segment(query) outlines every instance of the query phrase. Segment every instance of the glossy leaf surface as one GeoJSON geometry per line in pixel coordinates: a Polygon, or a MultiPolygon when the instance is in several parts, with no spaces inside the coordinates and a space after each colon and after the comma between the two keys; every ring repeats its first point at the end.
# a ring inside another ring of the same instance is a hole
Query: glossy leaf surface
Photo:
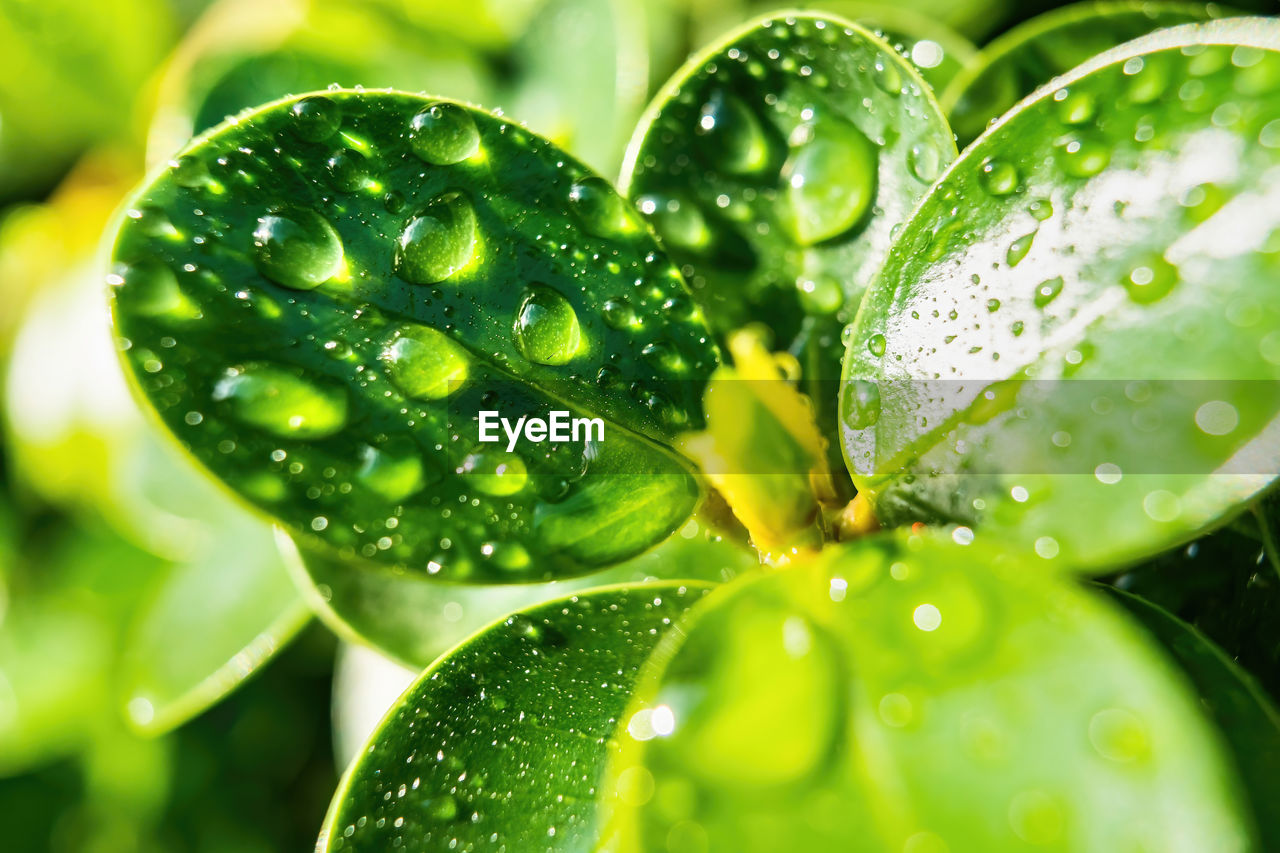
{"type": "Polygon", "coordinates": [[[606,588],[521,611],[473,636],[431,667],[392,710],[339,787],[317,850],[380,851],[399,847],[414,850],[501,846],[509,850],[588,850],[596,839],[595,797],[614,724],[629,699],[634,676],[655,644],[706,588],[700,585],[656,584],[606,588]]]}
{"type": "Polygon", "coordinates": [[[1280,713],[1259,686],[1220,649],[1201,633],[1161,608],[1133,595],[1111,588],[1107,590],[1120,605],[1137,619],[1177,662],[1198,690],[1203,704],[1218,726],[1231,750],[1257,819],[1263,849],[1274,849],[1280,842],[1280,805],[1273,794],[1280,769],[1280,713]]]}
{"type": "Polygon", "coordinates": [[[1251,821],[1221,744],[1194,696],[1158,651],[1102,598],[983,548],[909,537],[871,539],[825,552],[817,563],[727,587],[706,600],[657,649],[619,726],[619,745],[605,790],[613,812],[607,823],[608,851],[653,850],[672,837],[711,850],[983,850],[1246,849],[1252,834],[1251,821]]]}
{"type": "Polygon", "coordinates": [[[659,443],[701,422],[700,386],[717,362],[717,352],[679,274],[622,199],[605,182],[545,141],[506,121],[464,106],[407,94],[334,91],[280,102],[240,117],[198,140],[135,199],[117,240],[113,308],[127,364],[168,427],[205,466],[286,526],[304,547],[328,547],[341,556],[456,580],[516,582],[580,573],[630,557],[666,537],[688,517],[699,493],[689,465],[659,443]],[[585,428],[565,442],[480,443],[479,411],[497,411],[512,422],[556,410],[607,421],[605,441],[585,428]]]}
{"type": "Polygon", "coordinates": [[[1053,10],[1019,25],[988,44],[950,84],[941,96],[942,106],[962,146],[972,141],[993,121],[1042,84],[1109,49],[1156,30],[1215,17],[1218,7],[1213,4],[1118,1],[1080,3],[1053,10]]]}
{"type": "Polygon", "coordinates": [[[412,669],[421,670],[454,645],[502,615],[552,599],[605,586],[646,581],[679,579],[713,583],[725,582],[760,566],[756,553],[712,534],[693,518],[675,534],[653,550],[604,571],[550,583],[513,585],[465,585],[441,583],[432,579],[378,569],[354,571],[340,561],[312,554],[291,564],[303,569],[299,582],[320,619],[343,638],[366,645],[412,669]]]}
{"type": "Polygon", "coordinates": [[[1280,467],[1271,430],[1280,407],[1280,300],[1273,285],[1280,246],[1274,176],[1280,166],[1280,127],[1274,124],[1280,88],[1280,26],[1273,21],[1242,19],[1175,28],[1122,47],[1057,80],[974,144],[932,190],[908,223],[851,330],[841,399],[845,457],[856,483],[871,497],[882,521],[951,520],[1017,543],[1026,553],[1073,568],[1102,570],[1156,554],[1218,521],[1268,484],[1280,467]]]}
{"type": "Polygon", "coordinates": [[[622,185],[688,276],[694,295],[719,336],[756,321],[774,330],[776,347],[796,354],[825,428],[834,428],[833,396],[842,346],[839,333],[888,251],[891,234],[955,153],[951,136],[929,90],[912,67],[888,45],[860,27],[839,19],[807,13],[758,21],[737,30],[698,54],[668,83],[641,120],[624,165],[622,185]]]}

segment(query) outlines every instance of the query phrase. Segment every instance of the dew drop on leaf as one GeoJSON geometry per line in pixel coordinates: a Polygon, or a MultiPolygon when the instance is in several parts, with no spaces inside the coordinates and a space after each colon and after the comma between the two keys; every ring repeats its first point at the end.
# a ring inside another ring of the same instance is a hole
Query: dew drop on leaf
{"type": "Polygon", "coordinates": [[[718,170],[732,175],[747,175],[761,172],[768,167],[771,158],[769,141],[758,117],[742,99],[721,89],[716,89],[700,109],[696,131],[699,150],[709,164],[718,170]]]}
{"type": "Polygon", "coordinates": [[[253,234],[254,259],[257,269],[270,280],[291,289],[311,290],[338,274],[343,265],[344,253],[340,238],[330,223],[316,211],[297,207],[287,207],[266,214],[258,219],[253,234]]]}
{"type": "Polygon", "coordinates": [[[348,414],[348,403],[345,391],[336,385],[322,384],[302,378],[283,366],[258,363],[228,373],[215,387],[212,399],[227,403],[233,417],[241,422],[283,437],[316,439],[335,434],[346,425],[348,414]]]}
{"type": "Polygon", "coordinates": [[[479,150],[480,138],[476,124],[466,109],[452,103],[440,102],[426,107],[413,116],[410,125],[410,147],[419,158],[434,165],[449,165],[458,163],[474,155],[479,150]]]}
{"type": "Polygon", "coordinates": [[[581,344],[581,331],[576,311],[564,296],[553,289],[542,285],[534,285],[528,289],[516,312],[514,331],[516,346],[529,361],[549,365],[565,365],[575,357],[581,344]]]}
{"type": "Polygon", "coordinates": [[[467,352],[447,335],[435,329],[417,324],[404,324],[395,330],[379,356],[393,384],[408,396],[415,399],[432,400],[445,398],[465,382],[469,374],[471,358],[467,352]]]}
{"type": "Polygon", "coordinates": [[[599,237],[608,238],[631,233],[636,227],[628,208],[628,204],[602,177],[590,176],[574,183],[569,192],[570,207],[589,232],[599,237]]]}
{"type": "Polygon", "coordinates": [[[828,114],[802,126],[792,135],[790,153],[782,171],[782,179],[785,186],[785,203],[779,210],[780,222],[791,238],[799,245],[810,246],[846,232],[861,221],[874,201],[877,188],[878,147],[848,120],[828,114]]]}
{"type": "Polygon", "coordinates": [[[291,112],[294,119],[294,130],[301,139],[311,142],[321,142],[329,138],[342,126],[342,108],[331,99],[323,96],[311,96],[300,100],[293,105],[291,112]]]}
{"type": "Polygon", "coordinates": [[[854,380],[847,383],[844,388],[841,409],[843,420],[850,429],[863,429],[873,425],[879,420],[881,409],[881,399],[878,385],[874,382],[866,380],[854,380]]]}
{"type": "Polygon", "coordinates": [[[469,200],[459,192],[450,191],[433,198],[421,212],[410,220],[397,242],[396,269],[401,277],[411,284],[429,284],[444,281],[472,261],[475,250],[477,229],[475,211],[469,200]]]}

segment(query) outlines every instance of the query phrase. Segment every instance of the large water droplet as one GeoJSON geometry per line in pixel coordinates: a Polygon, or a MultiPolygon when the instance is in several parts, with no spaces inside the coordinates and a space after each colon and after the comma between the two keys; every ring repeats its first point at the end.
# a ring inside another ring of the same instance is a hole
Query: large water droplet
{"type": "Polygon", "coordinates": [[[397,271],[402,278],[413,284],[429,284],[444,281],[472,261],[475,249],[477,226],[475,212],[469,200],[461,192],[451,191],[442,194],[431,200],[419,214],[409,221],[398,241],[395,261],[397,271]]]}
{"type": "Polygon", "coordinates": [[[619,297],[606,300],[602,308],[605,323],[611,328],[618,330],[630,328],[637,324],[637,316],[633,307],[625,297],[619,297]]]}
{"type": "Polygon", "coordinates": [[[1069,140],[1059,151],[1059,162],[1065,174],[1077,178],[1088,178],[1099,174],[1110,162],[1111,150],[1109,145],[1092,137],[1076,137],[1069,140]]]}
{"type": "Polygon", "coordinates": [[[468,378],[471,360],[468,352],[445,333],[430,327],[413,324],[405,324],[395,330],[379,356],[394,384],[409,397],[427,400],[441,399],[458,389],[468,378]]]}
{"type": "Polygon", "coordinates": [[[785,187],[784,203],[779,209],[780,223],[795,242],[805,247],[844,233],[862,221],[873,203],[877,191],[878,171],[878,147],[848,120],[835,116],[825,116],[803,126],[792,136],[790,154],[781,172],[785,187]]]}
{"type": "Polygon", "coordinates": [[[327,161],[326,166],[333,186],[343,192],[356,192],[364,187],[368,178],[364,167],[363,156],[345,149],[334,153],[327,161]]]}
{"type": "Polygon", "coordinates": [[[861,430],[873,425],[879,420],[881,412],[881,399],[878,385],[874,382],[863,380],[851,380],[844,388],[841,412],[845,423],[850,429],[861,430]]]}
{"type": "Polygon", "coordinates": [[[531,361],[548,365],[563,365],[572,360],[578,351],[581,341],[579,320],[573,306],[560,293],[545,285],[534,285],[528,289],[516,313],[514,325],[515,341],[520,352],[531,361]]]}
{"type": "Polygon", "coordinates": [[[627,202],[601,177],[590,176],[574,183],[570,190],[569,199],[571,209],[590,233],[607,239],[636,231],[636,225],[627,202]]]}
{"type": "Polygon", "coordinates": [[[283,286],[300,290],[311,290],[335,276],[342,269],[344,254],[341,239],[328,221],[313,210],[295,207],[286,207],[259,217],[253,235],[254,257],[257,269],[267,278],[283,286]]]}
{"type": "Polygon", "coordinates": [[[1060,293],[1064,285],[1064,280],[1062,276],[1058,276],[1041,283],[1036,290],[1033,301],[1036,307],[1043,308],[1050,304],[1060,293]]]}
{"type": "Polygon", "coordinates": [[[240,370],[230,372],[215,385],[213,400],[227,402],[234,419],[282,437],[302,439],[316,439],[336,434],[346,425],[348,413],[348,402],[345,390],[338,386],[316,382],[298,376],[296,372],[281,366],[260,363],[249,365],[240,370]]]}
{"type": "Polygon", "coordinates": [[[1064,89],[1054,93],[1058,118],[1061,123],[1068,125],[1080,125],[1091,121],[1096,114],[1097,106],[1096,98],[1090,93],[1081,91],[1074,92],[1064,89]]]}
{"type": "Polygon", "coordinates": [[[453,103],[439,102],[426,107],[415,115],[411,121],[410,146],[415,154],[424,161],[437,165],[452,165],[473,156],[479,148],[480,139],[478,130],[474,120],[466,108],[453,103]]]}
{"type": "Polygon", "coordinates": [[[882,333],[875,333],[868,338],[866,346],[869,353],[875,357],[879,358],[885,354],[887,347],[887,339],[882,333]]]}
{"type": "Polygon", "coordinates": [[[686,199],[673,198],[668,199],[657,196],[644,196],[638,200],[639,209],[650,220],[667,245],[672,247],[693,250],[705,249],[713,239],[712,233],[704,214],[696,204],[686,199]]]}
{"type": "Polygon", "coordinates": [[[874,78],[877,85],[884,92],[896,96],[901,93],[903,86],[903,78],[894,60],[886,55],[880,55],[874,62],[874,78]]]}
{"type": "Polygon", "coordinates": [[[981,165],[979,179],[984,190],[992,196],[1005,196],[1015,191],[1018,185],[1019,177],[1016,167],[1005,161],[994,158],[989,158],[981,165]]]}
{"type": "Polygon", "coordinates": [[[1179,278],[1177,268],[1158,254],[1152,253],[1147,255],[1131,268],[1122,281],[1130,298],[1135,302],[1142,304],[1148,304],[1158,301],[1169,293],[1176,284],[1179,278]]]}
{"type": "Polygon", "coordinates": [[[938,177],[942,167],[942,155],[932,142],[920,141],[912,145],[907,154],[907,164],[911,174],[923,183],[930,184],[938,177]]]}
{"type": "Polygon", "coordinates": [[[1006,254],[1006,261],[1010,267],[1016,266],[1025,258],[1033,244],[1037,232],[1032,232],[1015,239],[1010,245],[1006,254]]]}
{"type": "Polygon", "coordinates": [[[526,465],[520,456],[513,453],[490,451],[481,451],[467,456],[462,465],[463,472],[476,488],[488,495],[497,496],[508,496],[523,490],[529,480],[526,465]]]}
{"type": "Polygon", "coordinates": [[[760,120],[749,106],[737,96],[721,90],[715,90],[701,108],[696,131],[697,144],[706,161],[716,170],[733,175],[746,175],[760,172],[767,168],[771,159],[769,141],[760,120]]]}
{"type": "Polygon", "coordinates": [[[321,142],[332,136],[342,125],[342,111],[339,105],[329,98],[322,96],[310,96],[300,100],[291,107],[290,111],[294,121],[294,131],[302,139],[312,142],[321,142]]]}
{"type": "Polygon", "coordinates": [[[364,446],[360,452],[360,467],[357,472],[358,480],[391,502],[398,503],[419,492],[426,485],[426,480],[421,453],[410,439],[399,437],[381,447],[364,446]]]}

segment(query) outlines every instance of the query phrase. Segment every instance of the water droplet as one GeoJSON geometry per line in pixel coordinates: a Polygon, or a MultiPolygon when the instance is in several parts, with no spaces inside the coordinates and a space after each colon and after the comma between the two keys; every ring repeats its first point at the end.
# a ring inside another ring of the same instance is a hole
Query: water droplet
{"type": "Polygon", "coordinates": [[[399,503],[420,491],[427,484],[421,454],[411,440],[400,437],[381,447],[363,446],[360,451],[360,466],[356,475],[358,480],[392,503],[399,503]]]}
{"type": "Polygon", "coordinates": [[[1032,246],[1036,233],[1033,231],[1014,240],[1010,245],[1006,255],[1006,261],[1010,267],[1014,267],[1025,258],[1032,246]]]}
{"type": "Polygon", "coordinates": [[[363,156],[348,150],[344,150],[334,153],[328,160],[326,165],[333,186],[342,192],[355,192],[363,188],[368,178],[364,170],[363,156]]]}
{"type": "Polygon", "coordinates": [[[1122,69],[1124,74],[1130,77],[1128,89],[1128,97],[1134,104],[1145,104],[1153,102],[1164,93],[1169,83],[1169,66],[1166,58],[1154,53],[1143,57],[1133,57],[1125,62],[1122,69]]]}
{"type": "Polygon", "coordinates": [[[478,490],[492,496],[507,496],[515,494],[524,489],[528,481],[527,469],[523,460],[520,456],[513,453],[483,451],[467,455],[463,463],[462,471],[478,490]]]}
{"type": "Polygon", "coordinates": [[[427,400],[442,399],[461,387],[468,377],[471,359],[466,350],[443,332],[423,325],[406,324],[396,329],[378,358],[385,365],[389,378],[401,391],[411,398],[427,400]]]}
{"type": "Polygon", "coordinates": [[[1146,759],[1150,753],[1150,744],[1145,725],[1133,712],[1119,708],[1108,708],[1094,714],[1088,723],[1088,738],[1095,750],[1104,758],[1119,763],[1129,763],[1146,759]]]}
{"type": "Polygon", "coordinates": [[[1036,307],[1043,308],[1050,304],[1060,293],[1064,285],[1064,280],[1062,276],[1058,276],[1043,282],[1037,287],[1033,301],[1036,307]]]}
{"type": "Polygon", "coordinates": [[[409,142],[414,154],[426,162],[436,165],[449,165],[458,163],[474,155],[479,150],[480,136],[474,120],[467,109],[458,104],[439,102],[426,107],[417,113],[411,120],[409,142]]]}
{"type": "Polygon", "coordinates": [[[1103,171],[1110,162],[1111,150],[1109,145],[1092,137],[1076,137],[1069,140],[1059,151],[1059,161],[1062,169],[1069,176],[1082,179],[1092,177],[1103,171]]]}
{"type": "Polygon", "coordinates": [[[844,386],[841,413],[845,424],[851,429],[859,430],[874,425],[879,419],[881,412],[881,399],[878,385],[874,382],[863,380],[851,380],[844,386]]]}
{"type": "Polygon", "coordinates": [[[607,299],[603,306],[603,315],[606,325],[616,330],[626,329],[637,325],[637,316],[633,307],[625,297],[607,299]]]}
{"type": "Polygon", "coordinates": [[[884,92],[896,96],[901,93],[903,86],[903,78],[895,63],[893,58],[882,55],[875,60],[874,67],[875,74],[874,78],[877,85],[884,92]]]}
{"type": "Polygon", "coordinates": [[[344,389],[336,385],[322,384],[301,377],[294,371],[284,367],[267,364],[253,364],[227,374],[215,385],[213,400],[227,403],[233,417],[241,422],[283,437],[302,439],[316,439],[336,434],[346,425],[348,414],[348,400],[344,389]]]}
{"type": "Polygon", "coordinates": [[[265,277],[283,286],[299,290],[311,290],[335,276],[342,269],[344,254],[341,239],[328,221],[313,210],[295,207],[287,207],[258,218],[253,237],[255,266],[265,277]]]}
{"type": "Polygon", "coordinates": [[[687,200],[673,199],[668,200],[654,196],[645,196],[638,200],[639,209],[651,220],[666,244],[672,247],[693,250],[703,249],[712,242],[712,233],[704,215],[697,205],[687,200]]]}
{"type": "Polygon", "coordinates": [[[687,367],[687,363],[675,345],[668,340],[662,339],[648,344],[642,349],[641,354],[645,359],[662,371],[668,373],[682,373],[687,367]]]}
{"type": "Polygon", "coordinates": [[[1053,206],[1051,201],[1047,199],[1039,199],[1031,203],[1029,210],[1032,216],[1037,220],[1042,222],[1047,220],[1053,216],[1053,206]]]}
{"type": "Polygon", "coordinates": [[[1160,255],[1152,253],[1142,258],[1140,262],[1131,269],[1122,282],[1130,298],[1135,302],[1142,304],[1154,303],[1168,294],[1178,281],[1178,270],[1160,255]]]}
{"type": "Polygon", "coordinates": [[[329,98],[322,96],[309,96],[298,101],[289,109],[294,120],[293,129],[299,137],[310,142],[321,142],[332,136],[342,125],[342,111],[339,105],[329,98]]]}
{"type": "Polygon", "coordinates": [[[459,192],[450,191],[442,194],[431,200],[422,211],[409,222],[398,240],[395,262],[398,274],[411,284],[429,284],[444,281],[471,262],[475,251],[477,226],[475,212],[469,200],[459,192]]]}
{"type": "Polygon", "coordinates": [[[745,175],[761,172],[770,165],[770,144],[760,120],[749,106],[737,96],[717,89],[702,106],[695,133],[699,149],[709,164],[718,171],[734,175],[745,175]]]}
{"type": "Polygon", "coordinates": [[[801,126],[792,137],[790,152],[781,174],[785,187],[784,203],[778,209],[780,224],[798,245],[809,246],[842,234],[861,222],[871,207],[877,190],[878,170],[878,147],[850,122],[835,116],[825,116],[801,126]]]}
{"type": "Polygon", "coordinates": [[[922,182],[928,184],[933,182],[938,176],[942,167],[942,156],[937,147],[930,142],[917,142],[909,149],[907,157],[907,165],[912,175],[922,182]]]}
{"type": "Polygon", "coordinates": [[[627,202],[601,177],[590,176],[574,183],[569,192],[570,207],[589,232],[599,237],[610,238],[636,231],[636,225],[627,202]]]}
{"type": "Polygon", "coordinates": [[[887,339],[882,333],[875,333],[868,338],[867,343],[868,352],[875,357],[882,357],[886,351],[887,347],[887,339]]]}
{"type": "Polygon", "coordinates": [[[993,313],[999,310],[1001,303],[999,299],[995,298],[987,299],[986,306],[989,313],[993,313]]]}
{"type": "Polygon", "coordinates": [[[126,301],[130,310],[147,317],[168,316],[191,318],[197,314],[194,306],[182,291],[172,270],[158,261],[144,261],[136,264],[117,267],[117,274],[120,279],[121,298],[126,301]]]}
{"type": "Polygon", "coordinates": [[[580,326],[576,312],[566,298],[552,288],[542,285],[534,285],[528,289],[516,313],[514,324],[515,341],[521,353],[531,361],[548,365],[565,365],[578,353],[581,342],[580,326]]]}
{"type": "Polygon", "coordinates": [[[1097,113],[1097,103],[1095,97],[1090,93],[1081,91],[1073,92],[1063,89],[1055,93],[1054,99],[1057,103],[1057,115],[1060,122],[1067,125],[1080,125],[1091,121],[1097,113]]]}
{"type": "Polygon", "coordinates": [[[1005,196],[1015,191],[1019,182],[1019,177],[1016,167],[1005,161],[989,157],[981,166],[979,179],[985,191],[992,196],[1005,196]]]}
{"type": "Polygon", "coordinates": [[[1198,428],[1207,435],[1218,436],[1230,435],[1239,425],[1239,415],[1235,406],[1225,401],[1213,400],[1202,404],[1197,409],[1194,415],[1194,420],[1198,428]]]}
{"type": "Polygon", "coordinates": [[[821,316],[835,314],[844,305],[844,293],[839,281],[831,275],[819,275],[814,278],[802,278],[797,281],[797,288],[802,309],[809,314],[821,316]]]}

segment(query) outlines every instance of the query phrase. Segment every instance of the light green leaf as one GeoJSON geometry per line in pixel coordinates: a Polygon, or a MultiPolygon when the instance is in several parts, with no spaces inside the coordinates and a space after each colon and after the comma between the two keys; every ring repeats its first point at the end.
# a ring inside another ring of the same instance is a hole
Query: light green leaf
{"type": "Polygon", "coordinates": [[[888,45],[853,23],[813,13],[757,20],[730,33],[692,58],[672,79],[647,110],[629,147],[621,184],[686,273],[714,331],[721,336],[754,321],[773,329],[776,349],[791,351],[800,361],[804,386],[819,408],[819,422],[830,435],[835,432],[834,394],[842,345],[840,333],[888,251],[892,236],[918,199],[956,153],[950,133],[928,87],[913,68],[888,45]]]}
{"type": "Polygon", "coordinates": [[[828,551],[814,564],[727,587],[705,600],[657,648],[618,727],[619,746],[603,790],[611,809],[604,850],[635,851],[698,843],[706,850],[1015,851],[1033,846],[1047,850],[1250,850],[1253,823],[1221,743],[1181,678],[1158,651],[1102,598],[996,551],[918,537],[875,538],[828,551]]]}
{"type": "Polygon", "coordinates": [[[1273,179],[1280,173],[1280,128],[1273,123],[1280,78],[1280,22],[1238,19],[1166,30],[1103,55],[1042,89],[969,148],[930,192],[905,228],[850,332],[841,397],[845,459],[883,522],[949,519],[1068,567],[1100,571],[1153,555],[1219,522],[1272,482],[1278,462],[1271,433],[1280,404],[1280,294],[1273,285],[1280,253],[1280,209],[1273,179]]]}
{"type": "Polygon", "coordinates": [[[522,611],[481,631],[435,663],[393,708],[338,788],[317,851],[382,851],[398,845],[413,850],[487,845],[512,850],[585,850],[596,841],[595,796],[607,754],[606,743],[629,696],[636,671],[672,623],[707,590],[703,584],[633,584],[596,590],[522,611]]]}
{"type": "Polygon", "coordinates": [[[940,100],[962,147],[980,135],[986,126],[1039,86],[1110,48],[1162,28],[1218,17],[1221,7],[1206,3],[1153,3],[1136,0],[1106,0],[1074,4],[1053,10],[1017,25],[984,47],[944,91],[940,100]]]}
{"type": "Polygon", "coordinates": [[[603,181],[553,145],[507,121],[456,103],[401,93],[334,91],[282,101],[243,115],[197,141],[136,197],[116,242],[113,309],[126,360],[148,402],[200,462],[288,529],[304,548],[328,547],[340,556],[456,581],[525,582],[587,572],[643,552],[683,524],[699,498],[690,465],[664,446],[676,430],[699,425],[701,385],[717,362],[717,351],[676,270],[622,199],[603,181]],[[561,443],[521,439],[511,453],[496,422],[488,432],[501,443],[481,443],[480,411],[508,418],[601,418],[561,443]]]}

